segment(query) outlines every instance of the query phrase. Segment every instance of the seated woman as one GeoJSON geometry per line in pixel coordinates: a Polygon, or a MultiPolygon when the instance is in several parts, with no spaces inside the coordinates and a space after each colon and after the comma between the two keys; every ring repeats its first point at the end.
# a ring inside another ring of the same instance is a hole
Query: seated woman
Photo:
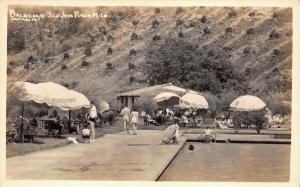
{"type": "Polygon", "coordinates": [[[206,128],[204,132],[203,142],[206,143],[211,143],[213,136],[212,135],[212,131],[209,126],[208,128],[207,126],[207,130],[206,128]]]}
{"type": "Polygon", "coordinates": [[[171,125],[163,132],[162,137],[161,143],[168,144],[178,144],[179,132],[179,126],[176,124],[172,125],[171,125]]]}

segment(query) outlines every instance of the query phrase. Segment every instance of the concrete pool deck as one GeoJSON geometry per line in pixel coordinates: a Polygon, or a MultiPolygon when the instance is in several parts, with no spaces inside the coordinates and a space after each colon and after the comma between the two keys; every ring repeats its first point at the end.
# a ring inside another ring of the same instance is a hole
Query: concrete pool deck
{"type": "MultiPolygon", "coordinates": [[[[178,145],[160,145],[161,134],[162,130],[140,130],[136,136],[122,133],[114,134],[107,134],[101,138],[97,139],[95,143],[87,144],[73,144],[55,149],[42,151],[23,156],[19,156],[8,158],[6,162],[7,166],[7,179],[38,179],[71,180],[99,180],[142,181],[154,181],[158,179],[162,173],[171,162],[183,146],[187,140],[198,140],[200,136],[196,128],[193,134],[193,131],[184,132],[180,138],[178,145]]],[[[225,140],[229,138],[232,141],[249,141],[266,142],[264,141],[278,142],[283,141],[288,143],[291,139],[272,139],[272,134],[265,134],[261,135],[253,134],[217,134],[217,140],[225,140]]]]}
{"type": "Polygon", "coordinates": [[[95,143],[87,144],[73,144],[60,148],[33,153],[29,155],[12,157],[7,159],[7,179],[34,179],[79,180],[118,180],[127,181],[134,180],[155,181],[160,174],[167,166],[185,143],[187,137],[180,137],[178,145],[160,145],[161,131],[157,130],[140,130],[136,136],[122,133],[105,135],[103,138],[97,139],[95,143]]]}

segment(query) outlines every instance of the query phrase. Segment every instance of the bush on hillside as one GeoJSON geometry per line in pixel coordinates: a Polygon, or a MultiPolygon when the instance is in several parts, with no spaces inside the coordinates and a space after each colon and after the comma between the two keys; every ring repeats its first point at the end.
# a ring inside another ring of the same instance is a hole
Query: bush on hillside
{"type": "Polygon", "coordinates": [[[280,33],[278,32],[275,31],[277,30],[273,30],[269,35],[269,38],[272,39],[276,39],[280,38],[280,33]]]}
{"type": "Polygon", "coordinates": [[[152,21],[152,28],[156,28],[159,27],[160,23],[161,22],[159,22],[155,19],[156,20],[152,21]]]}
{"type": "Polygon", "coordinates": [[[247,29],[246,33],[248,34],[246,35],[255,35],[256,33],[255,29],[252,27],[248,29],[247,29]]]}
{"type": "Polygon", "coordinates": [[[161,40],[161,37],[158,35],[154,35],[152,39],[154,41],[161,40]]]}
{"type": "Polygon", "coordinates": [[[72,49],[72,46],[68,44],[63,44],[61,50],[62,52],[66,52],[71,49],[72,49]]]}
{"type": "Polygon", "coordinates": [[[183,8],[179,7],[176,9],[176,15],[177,15],[181,13],[183,13],[183,8]]]}
{"type": "Polygon", "coordinates": [[[63,70],[67,69],[67,65],[63,64],[61,68],[61,70],[63,70]]]}
{"type": "Polygon", "coordinates": [[[248,14],[248,16],[253,17],[256,15],[255,12],[252,12],[248,14]]]}
{"type": "Polygon", "coordinates": [[[137,33],[133,32],[130,38],[132,40],[139,40],[139,37],[137,33]]]}
{"type": "Polygon", "coordinates": [[[159,14],[160,12],[160,8],[155,8],[155,14],[159,14]]]}
{"type": "Polygon", "coordinates": [[[135,56],[136,54],[136,50],[135,49],[131,49],[129,52],[129,56],[135,56]]]}
{"type": "Polygon", "coordinates": [[[228,13],[228,18],[232,18],[237,16],[237,13],[234,11],[232,11],[228,13]]]}
{"type": "Polygon", "coordinates": [[[225,30],[226,35],[227,34],[230,33],[234,32],[233,31],[232,27],[227,27],[225,30]]]}
{"type": "Polygon", "coordinates": [[[207,16],[203,15],[200,21],[202,22],[200,23],[207,23],[208,19],[207,20],[207,16]]]}
{"type": "Polygon", "coordinates": [[[206,26],[203,30],[204,33],[206,34],[210,34],[211,32],[210,28],[206,26]]]}
{"type": "Polygon", "coordinates": [[[88,46],[85,48],[84,55],[87,56],[91,56],[92,54],[92,50],[90,46],[88,46]]]}
{"type": "Polygon", "coordinates": [[[179,38],[183,38],[184,37],[183,32],[179,32],[178,35],[179,38]]]}
{"type": "Polygon", "coordinates": [[[128,63],[128,68],[129,70],[134,69],[135,69],[135,65],[132,63],[128,63]]]}
{"type": "Polygon", "coordinates": [[[106,63],[106,69],[109,70],[113,69],[112,63],[108,63],[110,62],[106,63]]]}
{"type": "Polygon", "coordinates": [[[184,21],[181,19],[176,19],[176,26],[179,26],[184,24],[184,21]]]}

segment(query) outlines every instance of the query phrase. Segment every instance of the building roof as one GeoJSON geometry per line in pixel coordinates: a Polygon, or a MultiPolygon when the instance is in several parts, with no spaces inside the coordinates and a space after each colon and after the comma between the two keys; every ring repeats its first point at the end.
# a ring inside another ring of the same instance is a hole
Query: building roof
{"type": "Polygon", "coordinates": [[[143,95],[155,95],[160,93],[161,92],[172,92],[181,95],[185,94],[186,92],[197,93],[196,91],[186,89],[176,86],[171,83],[167,83],[169,84],[165,84],[159,85],[151,86],[135,90],[125,92],[117,94],[117,98],[118,97],[126,96],[139,97],[143,95]]]}

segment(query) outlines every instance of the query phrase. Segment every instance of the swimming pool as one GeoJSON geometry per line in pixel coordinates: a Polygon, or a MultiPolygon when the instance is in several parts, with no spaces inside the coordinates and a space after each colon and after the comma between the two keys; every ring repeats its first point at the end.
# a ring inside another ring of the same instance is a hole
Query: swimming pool
{"type": "Polygon", "coordinates": [[[290,144],[256,144],[234,143],[224,144],[226,143],[219,143],[205,144],[197,142],[187,142],[178,154],[159,178],[160,181],[231,181],[254,182],[283,182],[289,180],[290,158],[290,144]],[[189,144],[194,146],[194,151],[188,151],[189,144]]]}

